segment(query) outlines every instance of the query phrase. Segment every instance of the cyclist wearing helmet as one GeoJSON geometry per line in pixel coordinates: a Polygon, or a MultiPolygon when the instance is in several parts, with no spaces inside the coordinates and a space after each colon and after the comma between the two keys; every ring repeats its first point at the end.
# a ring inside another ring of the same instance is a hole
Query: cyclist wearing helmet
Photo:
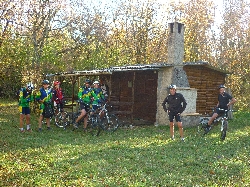
{"type": "Polygon", "coordinates": [[[170,124],[170,134],[173,141],[174,139],[174,121],[173,123],[174,117],[176,121],[179,129],[179,133],[182,141],[184,141],[183,128],[180,115],[185,109],[187,104],[185,99],[181,93],[176,93],[176,85],[171,84],[168,88],[170,89],[170,93],[164,100],[162,104],[164,111],[168,113],[170,124]],[[166,104],[168,104],[168,108],[167,109],[166,104]]]}
{"type": "Polygon", "coordinates": [[[54,88],[52,94],[52,99],[54,103],[54,104],[57,108],[57,112],[56,110],[57,113],[60,106],[61,111],[63,111],[63,94],[62,90],[60,86],[60,82],[59,81],[55,81],[54,84],[54,88]]]}
{"type": "Polygon", "coordinates": [[[93,90],[97,97],[97,99],[94,99],[92,102],[92,107],[94,110],[98,109],[100,103],[104,102],[105,101],[105,97],[103,93],[101,88],[100,87],[100,83],[98,81],[94,81],[93,86],[94,84],[93,90]]]}
{"type": "Polygon", "coordinates": [[[226,110],[228,109],[230,105],[234,104],[236,101],[236,99],[232,97],[232,96],[225,92],[225,86],[222,84],[218,86],[219,91],[218,98],[218,102],[216,106],[216,109],[211,118],[209,119],[208,124],[206,129],[206,133],[210,131],[211,129],[211,125],[214,119],[220,114],[224,114],[224,110],[226,110]],[[225,109],[223,110],[218,110],[220,109],[225,109]]]}
{"type": "Polygon", "coordinates": [[[43,80],[42,83],[43,87],[41,88],[40,89],[36,96],[36,100],[40,103],[40,110],[39,125],[39,129],[37,130],[41,131],[42,129],[42,122],[43,118],[46,118],[47,128],[49,131],[50,129],[50,116],[51,118],[53,114],[52,97],[52,91],[49,87],[49,81],[47,80],[43,80]]]}
{"type": "Polygon", "coordinates": [[[91,83],[92,82],[88,79],[85,80],[85,85],[84,87],[80,87],[78,94],[78,98],[79,100],[81,113],[78,117],[73,125],[76,128],[78,128],[78,123],[85,115],[84,122],[84,130],[86,130],[87,126],[87,117],[89,117],[85,114],[90,110],[90,105],[93,99],[98,99],[92,88],[90,87],[91,83]]]}
{"type": "Polygon", "coordinates": [[[24,118],[26,119],[27,131],[31,132],[30,115],[30,102],[34,101],[33,89],[33,85],[32,83],[28,83],[27,85],[19,90],[19,102],[20,120],[20,130],[21,132],[25,132],[24,127],[23,129],[24,118]]]}

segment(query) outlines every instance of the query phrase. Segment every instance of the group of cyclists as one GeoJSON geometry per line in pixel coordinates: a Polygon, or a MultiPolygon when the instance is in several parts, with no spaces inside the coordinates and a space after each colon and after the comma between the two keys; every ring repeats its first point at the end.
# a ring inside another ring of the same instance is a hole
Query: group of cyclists
{"type": "MultiPolygon", "coordinates": [[[[50,117],[54,114],[53,107],[57,106],[56,112],[60,106],[61,111],[63,111],[63,100],[64,96],[59,81],[53,81],[54,88],[49,88],[49,84],[50,84],[48,80],[43,80],[42,86],[36,94],[32,93],[34,88],[32,83],[28,83],[25,87],[20,89],[19,94],[20,127],[20,131],[24,133],[23,122],[26,117],[27,131],[31,131],[30,116],[30,102],[35,101],[39,103],[40,114],[38,122],[38,130],[42,132],[42,121],[44,118],[46,119],[47,129],[50,130],[50,117]]],[[[80,87],[78,93],[78,100],[80,108],[80,114],[77,118],[73,123],[73,128],[78,128],[80,120],[84,118],[84,125],[83,127],[85,131],[87,127],[87,121],[88,117],[87,114],[91,109],[95,110],[102,105],[99,105],[107,100],[108,93],[107,95],[106,85],[104,91],[100,86],[100,81],[94,81],[92,85],[90,79],[86,79],[84,86],[80,87]]],[[[169,87],[170,93],[164,100],[162,104],[164,110],[167,114],[169,118],[170,124],[170,135],[172,140],[174,140],[174,124],[173,120],[175,119],[178,125],[180,137],[183,142],[184,140],[183,128],[181,118],[181,114],[185,109],[187,104],[185,99],[181,93],[177,93],[176,90],[177,89],[176,85],[171,84],[169,87]]],[[[217,109],[228,109],[229,106],[234,104],[237,100],[225,92],[225,88],[224,84],[219,86],[218,102],[216,106],[217,110],[215,110],[206,127],[206,132],[210,131],[212,122],[222,111],[217,109]]]]}
{"type": "Polygon", "coordinates": [[[86,78],[85,84],[82,88],[81,86],[78,93],[78,100],[80,104],[80,107],[81,113],[73,124],[74,128],[78,128],[80,120],[84,117],[84,129],[86,132],[87,124],[87,113],[91,108],[89,107],[92,107],[93,110],[97,110],[100,106],[101,103],[105,102],[106,99],[101,88],[100,89],[100,85],[99,81],[94,81],[93,83],[93,87],[91,87],[91,80],[87,79],[86,78]]]}
{"type": "MultiPolygon", "coordinates": [[[[49,88],[50,84],[49,80],[42,80],[42,86],[39,90],[35,91],[32,83],[29,83],[24,87],[19,90],[19,101],[20,123],[20,131],[25,133],[24,122],[24,118],[27,126],[26,130],[30,132],[31,131],[30,114],[31,113],[30,104],[32,102],[39,102],[39,112],[38,127],[38,131],[42,131],[42,122],[45,118],[46,122],[48,131],[51,129],[50,124],[50,118],[60,110],[63,111],[64,99],[63,91],[59,84],[62,84],[58,81],[53,81],[53,88],[49,88]],[[54,107],[57,109],[54,112],[54,107]]],[[[78,124],[80,120],[84,117],[84,130],[87,126],[87,115],[86,115],[89,110],[93,108],[95,111],[99,107],[101,103],[107,100],[107,94],[105,95],[103,94],[106,90],[103,91],[100,86],[100,81],[94,81],[92,85],[90,79],[86,79],[84,86],[80,87],[78,93],[78,102],[80,103],[80,107],[81,113],[73,124],[74,128],[78,128],[78,124]]]]}

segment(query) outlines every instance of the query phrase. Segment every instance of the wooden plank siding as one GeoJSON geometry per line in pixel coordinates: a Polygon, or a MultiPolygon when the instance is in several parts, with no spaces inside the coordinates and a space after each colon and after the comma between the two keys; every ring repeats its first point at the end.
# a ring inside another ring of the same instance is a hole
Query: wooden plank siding
{"type": "Polygon", "coordinates": [[[147,70],[145,71],[140,71],[136,72],[135,77],[134,98],[134,117],[139,119],[143,119],[148,121],[155,122],[156,118],[156,113],[157,93],[157,89],[158,71],[147,70]]]}
{"type": "Polygon", "coordinates": [[[144,71],[134,71],[114,72],[111,77],[111,90],[110,101],[113,106],[114,104],[114,109],[118,115],[128,116],[133,119],[142,119],[154,122],[156,119],[157,87],[157,83],[158,75],[157,71],[146,70],[144,71]]]}
{"type": "Polygon", "coordinates": [[[131,122],[132,122],[133,118],[133,114],[132,107],[133,105],[132,88],[127,85],[132,82],[133,78],[133,72],[114,72],[111,76],[111,86],[110,99],[110,103],[113,107],[113,113],[123,117],[129,117],[131,122]],[[128,103],[126,102],[132,103],[132,105],[125,104],[128,103]]]}
{"type": "Polygon", "coordinates": [[[218,95],[218,86],[225,83],[225,80],[226,74],[214,70],[203,66],[187,65],[183,67],[186,72],[190,86],[191,88],[195,88],[197,89],[197,93],[196,110],[198,113],[205,115],[206,114],[211,114],[212,112],[212,108],[216,106],[218,99],[217,101],[218,95]]]}

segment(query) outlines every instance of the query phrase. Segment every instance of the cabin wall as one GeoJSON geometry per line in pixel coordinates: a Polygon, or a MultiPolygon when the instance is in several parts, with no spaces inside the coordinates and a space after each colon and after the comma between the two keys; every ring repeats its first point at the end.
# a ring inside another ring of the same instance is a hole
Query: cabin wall
{"type": "MultiPolygon", "coordinates": [[[[110,101],[121,103],[120,105],[115,105],[114,108],[120,115],[129,116],[135,119],[141,119],[161,125],[167,123],[168,117],[162,107],[162,102],[168,94],[168,85],[171,84],[171,80],[173,73],[173,67],[165,67],[158,70],[126,71],[113,72],[110,79],[110,101]]],[[[183,68],[186,73],[191,88],[197,89],[196,112],[203,115],[210,114],[212,113],[212,108],[217,104],[218,88],[217,90],[219,84],[224,84],[226,75],[225,74],[204,66],[198,65],[187,65],[183,68]]],[[[188,104],[191,108],[190,102],[188,104]]]]}
{"type": "Polygon", "coordinates": [[[132,71],[114,72],[111,77],[111,90],[110,101],[114,103],[121,103],[120,105],[116,105],[114,109],[121,115],[125,116],[127,114],[131,115],[129,111],[131,111],[133,119],[142,119],[148,121],[155,122],[156,117],[157,89],[157,82],[158,72],[151,70],[145,70],[141,71],[132,71]]]}
{"type": "Polygon", "coordinates": [[[133,108],[134,114],[134,118],[143,119],[148,121],[155,122],[156,115],[156,111],[157,93],[156,95],[157,89],[157,82],[158,72],[156,71],[149,70],[145,71],[139,71],[135,73],[135,77],[134,98],[134,104],[133,108]]]}
{"type": "Polygon", "coordinates": [[[225,74],[211,69],[204,66],[199,66],[192,65],[188,66],[184,66],[184,70],[185,70],[188,77],[188,80],[191,88],[196,88],[197,90],[196,111],[196,112],[204,115],[207,114],[211,114],[212,112],[212,108],[216,106],[218,99],[217,101],[218,95],[218,89],[217,89],[220,84],[225,84],[225,79],[226,75],[225,74]]]}

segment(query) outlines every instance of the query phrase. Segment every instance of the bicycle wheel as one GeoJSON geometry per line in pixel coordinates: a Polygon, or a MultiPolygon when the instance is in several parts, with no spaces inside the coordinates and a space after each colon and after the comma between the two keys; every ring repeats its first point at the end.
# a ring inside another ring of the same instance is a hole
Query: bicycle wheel
{"type": "Polygon", "coordinates": [[[225,140],[226,134],[227,133],[228,121],[223,121],[221,129],[221,139],[222,141],[225,140]]]}
{"type": "Polygon", "coordinates": [[[206,131],[206,129],[209,119],[205,117],[206,118],[202,118],[200,121],[199,125],[197,127],[197,133],[199,133],[200,135],[200,133],[204,134],[206,131]]]}
{"type": "Polygon", "coordinates": [[[119,125],[119,121],[116,115],[112,114],[111,115],[107,116],[109,115],[106,116],[106,114],[101,121],[101,123],[105,131],[112,132],[116,131],[118,129],[119,125]]]}
{"type": "Polygon", "coordinates": [[[56,126],[61,128],[65,128],[69,122],[69,114],[68,116],[67,112],[59,112],[55,117],[55,124],[56,126]]]}
{"type": "Polygon", "coordinates": [[[72,119],[72,115],[66,112],[65,111],[65,115],[64,119],[65,117],[64,124],[64,128],[67,128],[65,127],[70,126],[72,119]]]}
{"type": "Polygon", "coordinates": [[[90,127],[90,132],[92,135],[93,136],[99,136],[101,131],[102,129],[103,131],[103,129],[100,122],[101,121],[99,115],[95,114],[94,114],[90,116],[89,120],[89,124],[88,124],[90,127]]]}

